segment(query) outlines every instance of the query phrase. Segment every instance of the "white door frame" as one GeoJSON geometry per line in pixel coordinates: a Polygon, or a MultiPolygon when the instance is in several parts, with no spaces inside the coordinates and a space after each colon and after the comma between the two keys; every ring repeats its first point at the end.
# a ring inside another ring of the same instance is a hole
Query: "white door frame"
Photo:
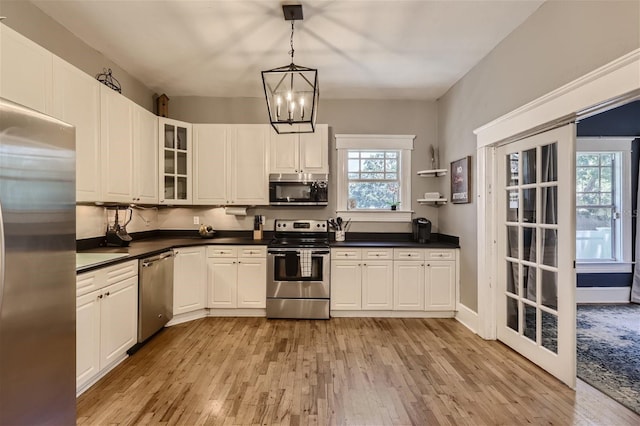
{"type": "Polygon", "coordinates": [[[495,147],[531,135],[579,118],[584,118],[618,106],[640,97],[640,48],[629,53],[475,130],[477,138],[477,164],[475,177],[478,184],[477,237],[478,267],[478,319],[477,334],[486,339],[496,339],[496,304],[497,296],[495,280],[498,261],[496,253],[497,229],[495,219],[496,215],[495,184],[496,174],[495,147]]]}

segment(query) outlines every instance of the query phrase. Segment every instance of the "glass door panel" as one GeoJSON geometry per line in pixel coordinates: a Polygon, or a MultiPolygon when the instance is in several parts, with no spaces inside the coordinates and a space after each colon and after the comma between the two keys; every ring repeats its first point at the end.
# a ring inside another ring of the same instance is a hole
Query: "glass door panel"
{"type": "Polygon", "coordinates": [[[503,301],[498,303],[498,338],[571,386],[575,384],[575,275],[573,267],[576,239],[570,236],[575,225],[572,215],[572,196],[558,198],[558,194],[570,194],[574,179],[575,127],[570,125],[506,145],[498,149],[498,155],[502,157],[498,162],[501,187],[497,197],[499,206],[498,251],[503,266],[498,269],[499,294],[503,301]],[[567,166],[558,171],[557,163],[567,166]]]}

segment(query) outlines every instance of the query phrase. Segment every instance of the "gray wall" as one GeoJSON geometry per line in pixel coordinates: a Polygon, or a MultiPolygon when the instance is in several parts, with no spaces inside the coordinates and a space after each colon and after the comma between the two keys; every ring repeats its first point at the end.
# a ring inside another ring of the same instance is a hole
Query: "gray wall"
{"type": "Polygon", "coordinates": [[[23,0],[0,0],[0,15],[6,17],[3,23],[68,62],[92,76],[102,73],[105,68],[111,68],[114,76],[121,84],[123,94],[146,109],[153,111],[154,103],[154,93],[142,83],[132,77],[112,61],[96,50],[89,46],[55,21],[31,3],[23,0]]]}
{"type": "MultiPolygon", "coordinates": [[[[438,102],[438,137],[444,165],[468,155],[473,156],[472,169],[476,167],[476,141],[474,129],[615,59],[640,47],[640,2],[636,1],[548,1],[501,43],[463,78],[450,89],[438,102]]],[[[477,253],[476,240],[477,200],[470,204],[443,206],[439,213],[439,227],[441,232],[460,236],[461,249],[461,303],[477,312],[477,253]]],[[[441,181],[441,192],[449,193],[445,182],[441,181]]],[[[477,197],[477,186],[473,183],[473,196],[477,197]]]]}
{"type": "MultiPolygon", "coordinates": [[[[250,214],[265,214],[269,219],[278,218],[303,218],[324,219],[335,216],[336,204],[335,188],[337,171],[336,167],[335,134],[345,133],[358,134],[416,134],[412,156],[412,172],[430,168],[429,145],[437,146],[437,118],[436,103],[424,101],[350,100],[340,100],[320,99],[318,115],[318,123],[329,123],[330,175],[330,202],[326,208],[272,208],[252,209],[250,214]]],[[[265,100],[261,98],[234,98],[174,97],[169,100],[169,117],[194,123],[268,123],[265,100]]],[[[437,190],[437,182],[433,179],[418,178],[413,172],[412,183],[414,217],[428,217],[432,222],[434,231],[438,231],[438,208],[418,205],[414,201],[427,191],[437,190]]],[[[411,228],[409,223],[353,223],[349,231],[366,232],[409,232],[411,228]]],[[[178,224],[175,219],[170,222],[172,226],[193,228],[189,212],[182,212],[184,219],[178,224]]],[[[248,220],[244,226],[251,230],[252,221],[248,220]]]]}

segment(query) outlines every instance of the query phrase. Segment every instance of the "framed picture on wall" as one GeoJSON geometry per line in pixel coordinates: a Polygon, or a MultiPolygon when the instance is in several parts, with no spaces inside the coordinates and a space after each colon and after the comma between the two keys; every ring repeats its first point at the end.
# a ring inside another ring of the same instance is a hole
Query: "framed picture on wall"
{"type": "Polygon", "coordinates": [[[471,157],[468,156],[461,159],[451,162],[451,202],[455,204],[468,203],[470,202],[470,173],[471,157]]]}

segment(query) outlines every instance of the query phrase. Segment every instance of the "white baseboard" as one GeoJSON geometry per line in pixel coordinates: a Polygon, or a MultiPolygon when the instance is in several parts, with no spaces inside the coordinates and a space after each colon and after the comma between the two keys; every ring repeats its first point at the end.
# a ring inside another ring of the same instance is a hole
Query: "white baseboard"
{"type": "Polygon", "coordinates": [[[115,368],[126,359],[128,358],[128,354],[124,353],[114,360],[111,364],[107,366],[83,385],[76,389],[76,397],[78,397],[95,384],[115,368]]]}
{"type": "Polygon", "coordinates": [[[576,302],[585,304],[592,303],[629,303],[631,291],[631,287],[578,287],[576,290],[576,302]]]}
{"type": "Polygon", "coordinates": [[[452,311],[406,311],[362,310],[330,310],[330,317],[354,317],[387,318],[453,318],[455,313],[452,311]]]}
{"type": "Polygon", "coordinates": [[[457,307],[458,310],[455,316],[456,320],[465,326],[474,333],[477,334],[478,324],[478,314],[466,306],[459,303],[457,307]]]}
{"type": "Polygon", "coordinates": [[[171,321],[170,321],[164,326],[168,327],[187,322],[206,317],[207,316],[207,309],[202,309],[190,312],[182,314],[174,315],[171,321]]]}
{"type": "Polygon", "coordinates": [[[208,310],[208,317],[266,317],[266,309],[262,308],[250,309],[245,308],[241,309],[214,309],[212,308],[208,310]]]}

